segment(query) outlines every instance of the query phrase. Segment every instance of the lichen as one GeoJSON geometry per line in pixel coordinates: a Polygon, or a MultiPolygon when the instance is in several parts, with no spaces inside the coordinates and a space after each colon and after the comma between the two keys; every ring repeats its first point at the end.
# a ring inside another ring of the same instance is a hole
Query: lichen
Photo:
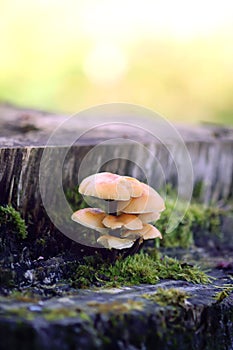
{"type": "Polygon", "coordinates": [[[184,291],[179,289],[173,288],[168,289],[158,288],[155,294],[143,294],[142,297],[155,302],[162,306],[171,305],[180,306],[184,306],[187,301],[188,297],[189,299],[189,295],[188,293],[184,291]]]}
{"type": "Polygon", "coordinates": [[[175,259],[170,258],[166,256],[159,259],[142,252],[140,254],[117,260],[113,265],[99,258],[97,260],[88,257],[84,259],[83,263],[79,265],[72,279],[72,285],[77,288],[86,288],[92,286],[117,286],[128,285],[151,284],[155,284],[161,279],[165,279],[184,280],[195,283],[206,283],[210,282],[210,278],[196,266],[190,266],[175,259]]]}
{"type": "Polygon", "coordinates": [[[17,234],[18,238],[25,239],[27,236],[27,227],[24,220],[21,217],[20,213],[13,208],[12,206],[8,205],[6,206],[0,206],[0,231],[4,230],[7,228],[10,234],[10,232],[17,234]]]}

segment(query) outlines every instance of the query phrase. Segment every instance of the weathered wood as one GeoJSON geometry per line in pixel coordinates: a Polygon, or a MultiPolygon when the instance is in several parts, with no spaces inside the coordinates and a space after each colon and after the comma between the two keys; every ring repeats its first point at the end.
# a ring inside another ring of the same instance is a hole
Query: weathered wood
{"type": "MultiPolygon", "coordinates": [[[[23,217],[29,217],[36,231],[45,229],[45,218],[46,214],[43,209],[39,187],[39,173],[40,161],[49,136],[60,123],[66,120],[67,116],[51,114],[27,109],[21,109],[6,105],[0,105],[0,204],[10,203],[22,213],[23,217]]],[[[82,160],[90,150],[100,142],[110,139],[122,138],[114,144],[103,144],[97,158],[95,153],[91,159],[95,167],[99,164],[102,170],[135,176],[142,179],[145,175],[138,166],[132,163],[129,159],[136,159],[139,165],[143,163],[146,170],[146,176],[157,189],[163,182],[161,169],[154,164],[150,165],[150,159],[142,159],[142,155],[136,146],[127,140],[132,139],[146,146],[165,170],[166,181],[176,184],[177,180],[176,167],[169,152],[164,145],[151,138],[140,130],[136,132],[131,128],[122,130],[118,125],[110,125],[82,136],[71,148],[63,145],[65,154],[67,152],[63,169],[63,183],[65,189],[74,187],[78,182],[77,174],[82,160]],[[115,160],[101,167],[103,160],[111,147],[115,160]]],[[[203,126],[176,126],[185,142],[191,157],[194,174],[194,185],[201,185],[200,196],[204,202],[215,202],[221,199],[226,200],[231,197],[233,190],[233,128],[224,128],[208,125],[203,126]]],[[[77,119],[76,124],[77,129],[81,130],[85,127],[84,122],[77,119]]]]}

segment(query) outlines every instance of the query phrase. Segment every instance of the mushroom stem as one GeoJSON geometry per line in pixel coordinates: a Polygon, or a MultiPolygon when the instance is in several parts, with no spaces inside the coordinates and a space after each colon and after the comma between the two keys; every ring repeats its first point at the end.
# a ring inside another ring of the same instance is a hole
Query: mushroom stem
{"type": "Polygon", "coordinates": [[[144,241],[143,241],[141,237],[139,237],[134,243],[132,247],[126,250],[123,255],[123,258],[126,258],[128,256],[133,255],[141,250],[143,246],[144,241]]]}
{"type": "Polygon", "coordinates": [[[108,206],[107,213],[115,216],[119,215],[117,213],[117,201],[113,200],[107,200],[108,204],[108,206]]]}

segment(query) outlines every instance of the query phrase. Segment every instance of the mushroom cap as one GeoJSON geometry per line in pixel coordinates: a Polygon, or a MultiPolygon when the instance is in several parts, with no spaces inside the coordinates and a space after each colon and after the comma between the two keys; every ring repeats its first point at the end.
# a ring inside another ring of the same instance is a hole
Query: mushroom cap
{"type": "Polygon", "coordinates": [[[136,239],[140,237],[142,237],[144,241],[145,240],[151,239],[158,238],[162,239],[162,235],[158,229],[152,225],[148,224],[145,224],[141,230],[135,230],[131,231],[129,230],[121,233],[121,237],[130,239],[136,239]]]}
{"type": "Polygon", "coordinates": [[[127,202],[121,201],[118,202],[118,209],[117,207],[118,212],[128,213],[135,214],[140,214],[153,212],[155,211],[160,212],[164,210],[165,208],[164,201],[160,195],[153,188],[148,185],[141,183],[141,185],[143,188],[143,192],[141,196],[136,198],[132,198],[128,201],[127,202]]]}
{"type": "Polygon", "coordinates": [[[139,214],[138,217],[141,221],[143,224],[156,221],[160,218],[161,214],[162,213],[158,212],[154,211],[156,212],[152,212],[141,214],[139,214]]]}
{"type": "Polygon", "coordinates": [[[84,226],[88,227],[97,231],[103,233],[107,232],[108,230],[103,224],[102,222],[106,215],[106,213],[100,209],[96,208],[84,208],[86,209],[81,209],[73,213],[71,217],[72,220],[81,224],[84,226]]]}
{"type": "Polygon", "coordinates": [[[97,240],[97,242],[103,246],[108,249],[113,249],[111,248],[120,249],[118,250],[129,248],[133,246],[134,242],[134,240],[125,238],[119,238],[114,236],[108,235],[101,235],[97,240]]]}
{"type": "Polygon", "coordinates": [[[143,228],[142,222],[141,221],[136,215],[130,214],[125,214],[123,213],[118,216],[110,215],[105,216],[104,220],[102,222],[104,225],[105,226],[114,230],[122,227],[131,230],[139,229],[143,228]]]}
{"type": "Polygon", "coordinates": [[[143,192],[143,188],[142,183],[138,180],[132,177],[127,176],[123,176],[123,177],[127,182],[128,186],[130,187],[131,197],[136,198],[141,196],[143,192]]]}
{"type": "Polygon", "coordinates": [[[97,198],[109,200],[121,200],[126,201],[133,197],[141,195],[143,189],[140,188],[141,183],[137,180],[129,177],[119,176],[121,175],[114,174],[107,172],[102,172],[104,173],[99,173],[89,176],[82,181],[79,187],[79,192],[84,195],[97,197],[97,198]]]}

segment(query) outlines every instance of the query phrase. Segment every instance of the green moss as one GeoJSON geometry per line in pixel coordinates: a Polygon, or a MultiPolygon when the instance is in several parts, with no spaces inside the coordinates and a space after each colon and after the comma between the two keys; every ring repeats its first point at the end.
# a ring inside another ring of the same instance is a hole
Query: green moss
{"type": "Polygon", "coordinates": [[[6,206],[0,206],[0,230],[6,229],[6,228],[11,232],[17,234],[19,238],[24,239],[27,237],[27,228],[25,222],[21,217],[19,212],[15,210],[12,206],[8,205],[6,206]]]}
{"type": "Polygon", "coordinates": [[[221,302],[222,301],[230,295],[233,291],[233,285],[228,285],[230,286],[224,287],[225,288],[221,291],[216,293],[214,297],[214,300],[215,298],[217,302],[221,302]]]}
{"type": "Polygon", "coordinates": [[[72,309],[64,308],[60,308],[58,309],[44,309],[43,312],[43,317],[47,320],[49,321],[60,320],[64,318],[71,317],[77,317],[77,311],[72,309]]]}
{"type": "Polygon", "coordinates": [[[26,291],[28,290],[22,291],[14,290],[9,296],[8,298],[13,300],[16,301],[23,302],[27,303],[36,302],[40,300],[37,296],[33,295],[31,291],[26,291]]]}
{"type": "Polygon", "coordinates": [[[80,186],[75,186],[74,188],[68,189],[65,192],[66,197],[71,207],[74,211],[80,209],[82,209],[88,207],[88,206],[84,200],[82,196],[78,191],[78,187],[80,186]]]}
{"type": "Polygon", "coordinates": [[[108,303],[100,303],[93,301],[94,302],[89,302],[87,305],[92,307],[96,309],[99,313],[107,313],[112,312],[110,313],[115,313],[119,314],[120,313],[124,313],[128,312],[132,310],[136,310],[140,311],[143,309],[144,305],[144,303],[140,301],[136,301],[132,300],[129,299],[129,300],[123,302],[121,301],[116,301],[108,303]]]}
{"type": "Polygon", "coordinates": [[[14,280],[13,271],[8,268],[5,268],[0,266],[0,287],[3,286],[9,288],[13,287],[14,285],[13,278],[14,280]]]}
{"type": "Polygon", "coordinates": [[[204,189],[204,185],[203,181],[198,181],[194,184],[193,193],[192,197],[196,199],[197,200],[199,200],[201,197],[204,189]]]}
{"type": "Polygon", "coordinates": [[[67,308],[63,307],[65,308],[44,309],[42,313],[42,316],[48,321],[54,321],[61,320],[65,318],[79,318],[83,320],[84,321],[86,321],[90,322],[91,320],[90,316],[86,313],[83,311],[78,310],[80,309],[67,308]]]}
{"type": "Polygon", "coordinates": [[[82,264],[79,265],[72,279],[72,285],[77,288],[85,288],[93,285],[100,286],[119,286],[126,285],[153,284],[157,283],[161,279],[167,279],[184,280],[195,283],[207,283],[211,281],[208,276],[196,266],[192,267],[175,259],[170,258],[166,256],[160,259],[157,259],[153,256],[140,252],[142,253],[130,256],[125,259],[120,259],[113,265],[103,261],[100,258],[96,260],[92,258],[90,259],[87,257],[82,264]]]}
{"type": "Polygon", "coordinates": [[[141,295],[145,298],[154,301],[160,305],[162,306],[171,305],[175,305],[184,306],[189,296],[186,292],[179,289],[173,288],[168,289],[158,288],[155,294],[147,294],[141,295]]]}
{"type": "Polygon", "coordinates": [[[38,314],[34,313],[33,313],[25,307],[22,307],[18,308],[13,308],[8,310],[7,312],[9,316],[11,316],[9,315],[16,317],[14,316],[25,319],[29,321],[33,320],[36,316],[38,314]]]}
{"type": "MultiPolygon", "coordinates": [[[[221,235],[221,222],[220,218],[224,213],[221,209],[213,207],[207,207],[201,204],[196,203],[190,204],[190,205],[184,217],[174,231],[168,234],[165,233],[168,222],[174,207],[174,201],[171,196],[166,202],[166,210],[161,214],[161,218],[154,224],[163,234],[163,240],[155,242],[164,247],[177,247],[188,248],[194,244],[194,236],[195,232],[202,231],[200,232],[207,231],[211,234],[219,236],[221,235]]],[[[178,211],[180,210],[182,214],[185,203],[179,202],[178,207],[178,211]]]]}

